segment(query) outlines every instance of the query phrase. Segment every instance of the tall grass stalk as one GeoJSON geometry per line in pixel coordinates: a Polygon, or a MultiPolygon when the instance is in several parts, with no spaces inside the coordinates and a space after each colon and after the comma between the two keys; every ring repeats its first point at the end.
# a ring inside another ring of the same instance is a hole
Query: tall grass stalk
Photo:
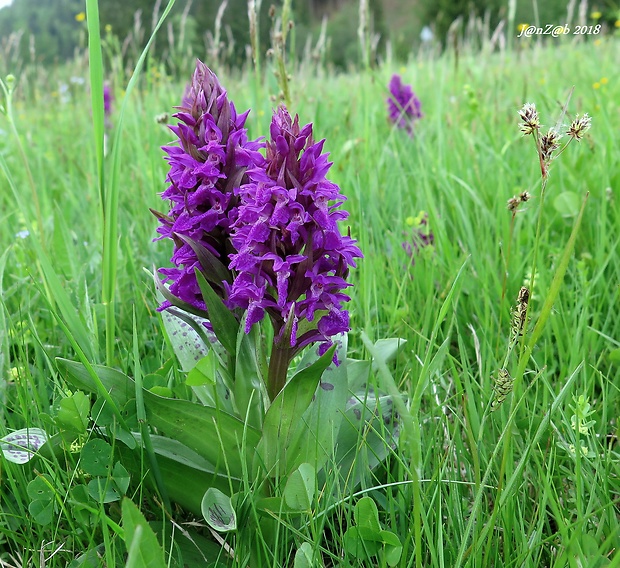
{"type": "MultiPolygon", "coordinates": [[[[32,202],[34,206],[37,224],[36,231],[42,247],[45,249],[46,245],[46,239],[45,230],[37,189],[23,144],[15,123],[13,104],[15,77],[10,74],[5,81],[0,78],[0,87],[4,94],[4,98],[5,102],[2,114],[5,114],[15,141],[25,172],[26,172],[31,194],[32,202]]],[[[6,168],[4,173],[8,173],[8,168],[6,168]]],[[[21,209],[26,214],[27,209],[21,209]]]]}
{"type": "MultiPolygon", "coordinates": [[[[109,186],[105,188],[102,171],[99,177],[102,189],[103,247],[102,280],[102,299],[105,309],[106,347],[106,363],[112,366],[114,359],[116,327],[115,302],[117,266],[118,258],[118,211],[119,193],[121,189],[120,168],[121,160],[123,121],[129,98],[139,78],[145,60],[157,33],[174,5],[175,0],[169,0],[167,5],[161,16],[139,58],[127,86],[118,117],[112,146],[110,167],[111,173],[109,186]]],[[[93,92],[93,115],[96,125],[99,121],[103,126],[103,66],[101,54],[97,0],[86,0],[93,20],[89,25],[89,58],[91,62],[91,77],[95,77],[96,86],[102,88],[96,96],[93,92]]],[[[97,156],[102,155],[103,132],[97,125],[97,156]]]]}

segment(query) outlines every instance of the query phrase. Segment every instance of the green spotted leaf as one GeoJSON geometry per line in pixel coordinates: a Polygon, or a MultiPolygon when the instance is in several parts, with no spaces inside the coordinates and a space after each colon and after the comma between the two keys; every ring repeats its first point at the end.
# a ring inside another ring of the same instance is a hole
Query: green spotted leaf
{"type": "Polygon", "coordinates": [[[235,511],[232,505],[231,499],[221,491],[215,488],[209,488],[203,497],[201,507],[203,516],[211,528],[220,532],[226,532],[236,530],[237,524],[235,511]]]}

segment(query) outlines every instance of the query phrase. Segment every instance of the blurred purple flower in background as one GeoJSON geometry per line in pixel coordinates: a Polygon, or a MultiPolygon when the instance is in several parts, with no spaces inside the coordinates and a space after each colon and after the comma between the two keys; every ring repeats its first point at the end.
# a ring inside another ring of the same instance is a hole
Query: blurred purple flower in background
{"type": "Polygon", "coordinates": [[[389,86],[390,95],[387,99],[388,112],[390,121],[397,126],[406,130],[413,137],[413,128],[414,122],[422,117],[421,104],[419,100],[413,91],[411,86],[403,84],[400,75],[394,74],[391,79],[389,86]]]}
{"type": "Polygon", "coordinates": [[[405,232],[404,235],[408,239],[402,243],[402,247],[411,259],[411,264],[415,264],[415,259],[422,251],[433,250],[434,240],[434,235],[429,226],[428,221],[428,214],[425,212],[421,212],[416,218],[410,217],[406,219],[406,223],[412,227],[411,233],[405,232]]]}
{"type": "Polygon", "coordinates": [[[107,119],[112,111],[112,105],[113,97],[112,92],[110,86],[106,84],[103,89],[104,109],[104,114],[107,119]]]}
{"type": "Polygon", "coordinates": [[[266,144],[266,162],[248,170],[249,183],[241,186],[238,216],[233,226],[232,241],[237,252],[231,255],[231,267],[239,273],[229,289],[228,305],[247,309],[246,332],[268,312],[274,325],[277,343],[299,349],[313,342],[321,342],[320,352],[324,352],[331,344],[331,336],[350,330],[348,313],[341,305],[350,299],[343,291],[349,285],[345,280],[351,267],[362,254],[352,237],[341,235],[337,223],[347,218],[349,213],[337,208],[346,200],[337,186],[324,177],[331,166],[326,153],[322,153],[324,140],[315,143],[312,136],[312,123],[300,128],[297,115],[293,120],[283,105],[274,112],[270,129],[271,139],[266,144]],[[309,326],[306,322],[316,322],[309,326]]]}

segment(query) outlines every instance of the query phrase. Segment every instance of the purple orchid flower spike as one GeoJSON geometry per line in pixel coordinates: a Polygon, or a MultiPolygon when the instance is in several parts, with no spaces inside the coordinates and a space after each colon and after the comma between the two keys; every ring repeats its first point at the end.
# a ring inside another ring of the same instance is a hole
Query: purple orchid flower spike
{"type": "MultiPolygon", "coordinates": [[[[233,103],[228,100],[226,92],[213,72],[202,61],[197,61],[193,78],[174,117],[180,121],[170,128],[178,138],[178,145],[163,146],[170,168],[167,179],[170,184],[161,197],[170,201],[172,207],[167,215],[153,211],[160,221],[159,238],[171,238],[175,245],[171,261],[176,267],[158,270],[170,284],[169,290],[174,296],[200,310],[206,309],[194,270],[203,267],[200,260],[205,250],[213,257],[220,260],[225,275],[228,267],[228,255],[232,250],[229,239],[231,225],[237,219],[238,187],[248,179],[244,178],[246,167],[261,164],[265,160],[258,151],[263,145],[260,141],[248,141],[247,132],[244,126],[249,111],[238,115],[233,103]]],[[[216,282],[213,287],[222,295],[223,287],[216,282]]],[[[159,309],[169,308],[170,302],[164,302],[159,309]]]]}
{"type": "Polygon", "coordinates": [[[290,358],[303,347],[314,342],[321,343],[319,353],[323,353],[331,346],[333,336],[349,330],[349,316],[342,304],[350,298],[342,291],[350,285],[346,280],[349,270],[362,255],[354,240],[340,233],[337,222],[347,219],[348,213],[338,208],[347,199],[341,194],[338,186],[325,178],[331,164],[326,153],[322,153],[324,140],[315,143],[312,136],[312,123],[300,128],[298,117],[292,119],[285,107],[281,105],[274,113],[270,129],[270,139],[266,144],[266,163],[247,170],[249,182],[239,188],[240,201],[237,218],[232,228],[232,242],[237,252],[231,255],[231,267],[239,273],[229,290],[229,306],[247,309],[246,332],[267,313],[273,322],[276,335],[275,344],[286,350],[290,358]]]}

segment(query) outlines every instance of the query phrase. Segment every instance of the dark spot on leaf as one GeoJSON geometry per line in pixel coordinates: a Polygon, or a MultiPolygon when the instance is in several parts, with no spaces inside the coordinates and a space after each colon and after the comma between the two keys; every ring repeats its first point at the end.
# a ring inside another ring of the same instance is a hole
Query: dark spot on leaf
{"type": "Polygon", "coordinates": [[[355,416],[358,420],[361,419],[361,411],[357,408],[353,410],[353,412],[355,416]]]}
{"type": "Polygon", "coordinates": [[[330,383],[326,382],[321,382],[320,385],[321,388],[326,391],[330,391],[334,389],[334,385],[330,383]]]}

